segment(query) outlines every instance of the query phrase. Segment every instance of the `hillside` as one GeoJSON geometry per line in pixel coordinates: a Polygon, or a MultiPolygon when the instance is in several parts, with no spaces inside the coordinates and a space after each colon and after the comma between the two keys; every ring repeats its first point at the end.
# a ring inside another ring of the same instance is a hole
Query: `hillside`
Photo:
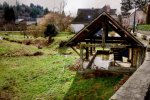
{"type": "MultiPolygon", "coordinates": [[[[45,46],[42,48],[37,48],[37,46],[33,44],[25,44],[21,42],[30,40],[22,37],[24,36],[17,33],[12,33],[5,37],[5,33],[1,33],[0,36],[8,38],[5,40],[0,40],[0,95],[0,99],[7,100],[13,99],[22,100],[40,99],[49,100],[70,100],[74,99],[89,100],[94,99],[103,100],[107,100],[111,96],[112,96],[116,89],[120,80],[122,79],[122,76],[104,76],[98,77],[93,74],[83,76],[77,73],[76,66],[79,64],[76,62],[80,57],[71,50],[73,49],[59,48],[59,44],[62,40],[66,40],[73,36],[69,33],[60,33],[54,38],[54,42],[49,46],[45,46]],[[42,52],[42,55],[33,55],[37,52],[42,52]]],[[[37,43],[39,43],[40,37],[37,43]]]]}

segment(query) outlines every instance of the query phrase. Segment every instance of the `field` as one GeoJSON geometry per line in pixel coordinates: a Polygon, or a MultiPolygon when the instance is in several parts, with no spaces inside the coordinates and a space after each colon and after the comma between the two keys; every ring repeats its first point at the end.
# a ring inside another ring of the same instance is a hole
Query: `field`
{"type": "MultiPolygon", "coordinates": [[[[115,91],[115,88],[119,82],[122,78],[122,76],[112,76],[92,77],[88,78],[83,76],[79,74],[75,70],[71,70],[71,68],[76,62],[79,58],[79,56],[73,52],[70,48],[68,49],[59,49],[59,43],[63,40],[69,39],[73,34],[65,33],[60,33],[55,37],[53,42],[51,45],[42,47],[40,50],[35,44],[28,45],[22,44],[24,43],[20,41],[26,41],[29,39],[24,39],[22,35],[18,34],[13,34],[13,33],[5,35],[6,34],[1,33],[0,36],[7,38],[9,41],[4,40],[0,40],[0,99],[5,100],[60,100],[92,100],[90,99],[97,100],[108,100],[112,96],[115,91]],[[34,55],[38,52],[41,55],[34,55]]],[[[31,40],[36,40],[32,38],[31,40]]]]}

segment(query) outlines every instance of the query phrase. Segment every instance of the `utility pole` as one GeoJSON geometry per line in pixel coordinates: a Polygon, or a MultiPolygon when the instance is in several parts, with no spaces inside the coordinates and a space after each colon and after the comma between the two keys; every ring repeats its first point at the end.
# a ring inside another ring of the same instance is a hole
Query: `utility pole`
{"type": "Polygon", "coordinates": [[[18,1],[16,0],[16,19],[18,19],[18,10],[19,4],[18,6],[18,1]]]}
{"type": "Polygon", "coordinates": [[[134,3],[135,5],[134,4],[135,9],[134,16],[133,29],[133,34],[135,31],[136,19],[136,2],[134,3]]]}

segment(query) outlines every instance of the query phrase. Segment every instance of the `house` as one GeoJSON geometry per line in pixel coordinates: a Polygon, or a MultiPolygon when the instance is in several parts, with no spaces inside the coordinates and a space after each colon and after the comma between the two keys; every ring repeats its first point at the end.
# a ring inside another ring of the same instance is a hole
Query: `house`
{"type": "Polygon", "coordinates": [[[27,26],[27,22],[23,19],[16,19],[15,23],[15,27],[16,26],[18,31],[21,31],[26,30],[27,26]]]}
{"type": "Polygon", "coordinates": [[[85,9],[78,9],[77,16],[72,22],[71,27],[76,34],[78,32],[90,22],[100,15],[103,11],[105,11],[111,15],[111,16],[117,20],[117,18],[118,18],[116,13],[116,9],[111,9],[109,5],[105,5],[104,7],[100,9],[101,8],[97,8],[85,9]]]}
{"type": "Polygon", "coordinates": [[[130,15],[129,18],[130,24],[129,22],[129,27],[132,28],[134,24],[134,15],[135,17],[135,25],[140,24],[145,24],[146,22],[146,16],[147,14],[141,9],[136,9],[136,12],[135,10],[135,9],[129,11],[130,15]],[[136,13],[136,16],[135,14],[136,13]]]}
{"type": "Polygon", "coordinates": [[[141,9],[137,8],[136,10],[134,9],[131,10],[126,13],[124,11],[122,14],[122,18],[123,24],[122,25],[126,28],[131,28],[132,29],[134,25],[134,17],[135,19],[135,26],[139,24],[145,24],[146,22],[146,18],[147,14],[141,9]],[[135,14],[136,12],[136,16],[135,14]]]}

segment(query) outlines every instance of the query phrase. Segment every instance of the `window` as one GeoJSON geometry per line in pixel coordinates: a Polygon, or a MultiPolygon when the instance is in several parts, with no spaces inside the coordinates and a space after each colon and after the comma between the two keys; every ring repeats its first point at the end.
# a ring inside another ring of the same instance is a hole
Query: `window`
{"type": "Polygon", "coordinates": [[[91,15],[88,15],[88,19],[91,19],[91,15]]]}

